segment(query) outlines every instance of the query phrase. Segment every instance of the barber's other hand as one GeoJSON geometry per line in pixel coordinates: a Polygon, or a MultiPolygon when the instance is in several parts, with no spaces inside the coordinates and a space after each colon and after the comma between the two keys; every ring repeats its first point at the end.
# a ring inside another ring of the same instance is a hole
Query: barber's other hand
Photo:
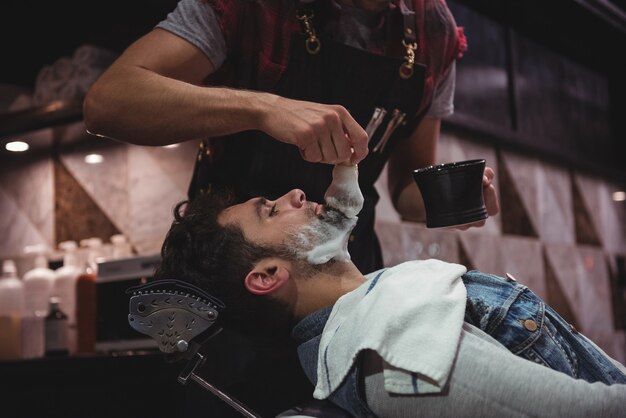
{"type": "MultiPolygon", "coordinates": [[[[490,167],[486,167],[484,171],[483,179],[482,183],[483,187],[483,196],[487,212],[489,216],[493,216],[499,213],[499,200],[493,182],[495,175],[494,170],[490,167]]],[[[458,229],[465,230],[471,227],[482,227],[486,222],[486,220],[482,220],[471,224],[458,227],[458,229]]]]}
{"type": "Polygon", "coordinates": [[[294,100],[274,95],[267,95],[264,99],[266,105],[261,124],[262,130],[279,141],[297,146],[302,156],[306,161],[333,164],[346,163],[357,164],[368,154],[368,136],[362,127],[358,124],[344,107],[339,105],[328,105],[305,101],[294,100]]]}

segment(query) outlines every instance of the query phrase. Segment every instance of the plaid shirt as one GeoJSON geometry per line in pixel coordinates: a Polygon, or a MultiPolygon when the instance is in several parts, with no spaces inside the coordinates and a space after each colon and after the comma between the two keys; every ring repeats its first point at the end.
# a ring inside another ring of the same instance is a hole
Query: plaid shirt
{"type": "MultiPolygon", "coordinates": [[[[222,67],[206,81],[211,84],[218,84],[265,91],[272,91],[286,68],[289,58],[290,43],[292,34],[302,32],[301,24],[296,18],[297,0],[204,0],[209,2],[216,13],[228,50],[228,58],[222,67]]],[[[423,114],[430,105],[435,88],[446,72],[453,60],[460,57],[467,48],[466,40],[462,28],[458,27],[444,0],[406,0],[413,2],[413,8],[415,12],[418,46],[416,53],[416,62],[426,65],[426,74],[424,84],[424,91],[418,114],[423,114]]],[[[391,37],[387,40],[386,55],[402,58],[406,52],[402,44],[402,23],[398,22],[391,37]]],[[[333,14],[338,12],[328,0],[327,7],[331,22],[328,26],[332,29],[333,14]]],[[[401,0],[391,0],[390,11],[398,7],[401,0]]],[[[369,52],[381,53],[373,42],[369,52]]],[[[392,16],[392,12],[385,15],[392,16]]]]}

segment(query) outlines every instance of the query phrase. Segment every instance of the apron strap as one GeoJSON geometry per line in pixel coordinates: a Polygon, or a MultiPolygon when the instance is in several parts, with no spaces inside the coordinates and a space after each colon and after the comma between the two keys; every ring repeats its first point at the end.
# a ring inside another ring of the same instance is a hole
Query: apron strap
{"type": "Polygon", "coordinates": [[[403,17],[403,32],[404,40],[408,43],[417,43],[417,33],[415,13],[412,0],[407,0],[407,2],[404,0],[399,0],[398,4],[400,8],[401,13],[403,17]]]}
{"type": "Polygon", "coordinates": [[[418,47],[415,12],[413,9],[413,0],[399,0],[398,4],[403,20],[403,37],[402,44],[406,50],[405,61],[399,68],[399,73],[402,79],[410,79],[414,72],[415,56],[415,52],[418,47]]]}

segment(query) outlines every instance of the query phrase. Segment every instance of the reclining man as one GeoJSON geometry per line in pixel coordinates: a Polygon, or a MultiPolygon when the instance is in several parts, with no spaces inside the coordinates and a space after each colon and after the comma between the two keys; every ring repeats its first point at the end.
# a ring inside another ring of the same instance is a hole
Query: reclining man
{"type": "Polygon", "coordinates": [[[224,327],[236,327],[246,333],[280,337],[290,334],[297,342],[301,365],[315,387],[314,398],[328,399],[356,417],[475,416],[486,417],[623,416],[626,403],[626,369],[563,320],[558,314],[521,283],[475,271],[467,272],[464,266],[436,260],[410,261],[363,276],[350,261],[346,243],[362,203],[357,181],[358,167],[337,165],[323,205],[307,201],[303,192],[295,189],[273,202],[260,197],[233,206],[217,192],[177,206],[173,223],[162,248],[163,260],[156,277],[186,280],[225,302],[227,308],[221,316],[224,327]]]}

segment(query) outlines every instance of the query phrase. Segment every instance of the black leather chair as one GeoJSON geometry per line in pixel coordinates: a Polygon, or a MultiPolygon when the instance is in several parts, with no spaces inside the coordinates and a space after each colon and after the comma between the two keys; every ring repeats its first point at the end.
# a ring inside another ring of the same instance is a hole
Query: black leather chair
{"type": "Polygon", "coordinates": [[[351,418],[352,415],[328,401],[314,399],[310,401],[283,412],[275,417],[278,418],[300,418],[308,417],[341,418],[351,418]]]}
{"type": "MultiPolygon", "coordinates": [[[[130,288],[126,291],[130,295],[128,320],[131,327],[137,331],[153,338],[157,343],[160,351],[165,353],[167,362],[181,362],[186,361],[178,378],[179,383],[186,384],[190,379],[225,402],[246,418],[262,418],[243,403],[224,392],[198,375],[196,371],[204,363],[205,358],[199,351],[203,344],[222,330],[216,323],[220,314],[226,307],[220,300],[209,295],[201,289],[182,281],[174,280],[157,280],[143,285],[130,288]]],[[[278,414],[275,418],[299,417],[304,418],[351,418],[350,414],[328,401],[313,399],[278,414]]]]}

